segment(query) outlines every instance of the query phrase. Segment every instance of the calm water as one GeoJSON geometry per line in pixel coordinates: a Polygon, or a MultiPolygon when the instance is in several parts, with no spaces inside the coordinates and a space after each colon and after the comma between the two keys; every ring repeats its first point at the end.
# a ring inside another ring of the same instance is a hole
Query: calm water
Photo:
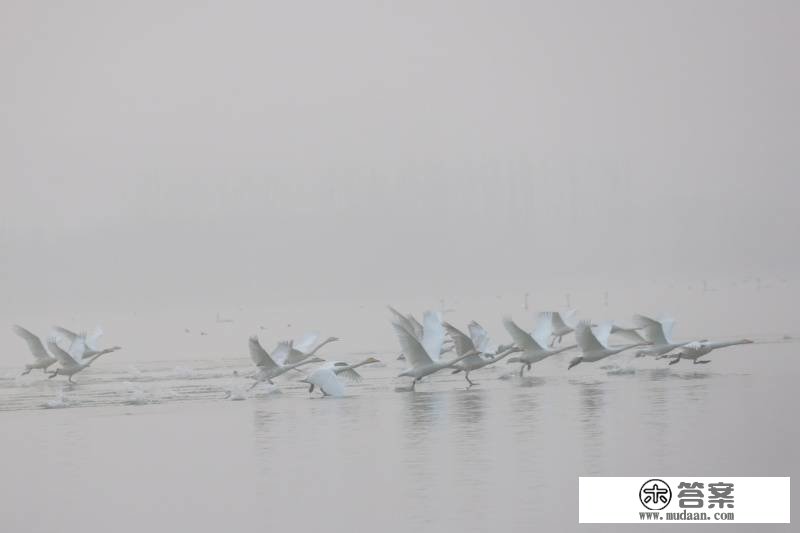
{"type": "Polygon", "coordinates": [[[800,439],[797,423],[796,373],[789,362],[799,356],[797,343],[755,345],[715,356],[712,364],[701,366],[684,362],[668,368],[659,362],[621,358],[610,367],[583,365],[568,373],[563,369],[568,356],[543,363],[530,378],[509,377],[510,364],[472,374],[480,384],[466,391],[462,377],[442,373],[422,382],[415,393],[395,391],[402,363],[386,353],[383,366],[363,368],[364,382],[348,387],[348,397],[337,399],[310,397],[305,386],[291,379],[255,388],[242,402],[223,399],[228,390],[245,388],[251,381],[232,372],[249,372],[247,360],[185,363],[143,363],[133,366],[111,359],[78,376],[73,387],[35,373],[16,379],[17,369],[0,369],[0,422],[3,428],[0,494],[0,530],[12,532],[73,531],[92,532],[177,531],[210,532],[279,528],[288,531],[400,531],[577,530],[577,476],[582,475],[797,475],[800,439]]]}

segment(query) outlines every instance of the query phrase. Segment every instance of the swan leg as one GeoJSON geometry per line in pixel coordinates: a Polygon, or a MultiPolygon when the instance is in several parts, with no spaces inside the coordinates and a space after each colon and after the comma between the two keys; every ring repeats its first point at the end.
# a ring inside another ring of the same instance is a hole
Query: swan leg
{"type": "Polygon", "coordinates": [[[54,372],[48,376],[48,379],[50,379],[54,378],[57,374],[57,372],[54,372]]]}
{"type": "Polygon", "coordinates": [[[469,387],[468,388],[476,384],[475,382],[474,382],[469,379],[469,375],[468,371],[465,375],[465,378],[468,383],[469,383],[469,387]]]}
{"type": "Polygon", "coordinates": [[[26,370],[21,373],[21,375],[26,375],[30,373],[32,369],[31,368],[27,368],[26,370]]]}
{"type": "Polygon", "coordinates": [[[412,382],[411,389],[413,391],[415,391],[415,386],[417,381],[418,381],[416,377],[412,382]]]}
{"type": "Polygon", "coordinates": [[[525,368],[526,365],[524,364],[522,364],[520,368],[519,375],[521,377],[523,376],[523,372],[525,368]]]}
{"type": "Polygon", "coordinates": [[[706,364],[712,362],[709,360],[704,360],[700,361],[698,360],[694,360],[694,364],[706,364]]]}
{"type": "Polygon", "coordinates": [[[251,390],[257,386],[260,382],[256,380],[248,389],[248,391],[251,390]]]}
{"type": "Polygon", "coordinates": [[[313,393],[314,387],[315,389],[315,384],[311,383],[308,391],[309,393],[313,393]]]}
{"type": "Polygon", "coordinates": [[[530,372],[532,368],[532,363],[529,363],[525,366],[527,366],[527,370],[530,372]]]}
{"type": "Polygon", "coordinates": [[[679,362],[680,361],[680,357],[674,359],[667,364],[672,365],[673,365],[679,362]]]}

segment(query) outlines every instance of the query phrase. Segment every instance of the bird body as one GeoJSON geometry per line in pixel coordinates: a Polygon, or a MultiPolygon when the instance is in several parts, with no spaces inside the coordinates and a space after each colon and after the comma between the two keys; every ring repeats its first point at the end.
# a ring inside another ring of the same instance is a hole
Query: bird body
{"type": "Polygon", "coordinates": [[[316,369],[300,381],[310,384],[309,392],[313,392],[315,386],[318,387],[324,396],[342,397],[345,392],[345,385],[340,379],[337,373],[327,365],[316,369]]]}

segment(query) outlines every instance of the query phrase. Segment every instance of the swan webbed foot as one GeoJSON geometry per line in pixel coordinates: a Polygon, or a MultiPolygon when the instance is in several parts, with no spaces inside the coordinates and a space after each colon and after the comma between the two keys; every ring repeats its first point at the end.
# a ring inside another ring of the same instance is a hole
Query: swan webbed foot
{"type": "Polygon", "coordinates": [[[709,360],[704,360],[700,361],[696,360],[695,359],[694,364],[706,364],[712,362],[709,360]]]}
{"type": "Polygon", "coordinates": [[[677,359],[674,359],[667,364],[672,365],[673,365],[679,362],[680,360],[680,358],[675,358],[677,359]]]}

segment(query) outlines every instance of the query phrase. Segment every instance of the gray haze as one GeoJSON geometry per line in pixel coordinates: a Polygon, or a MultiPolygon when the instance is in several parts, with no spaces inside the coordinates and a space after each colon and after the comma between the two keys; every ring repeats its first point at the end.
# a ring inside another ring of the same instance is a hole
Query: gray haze
{"type": "Polygon", "coordinates": [[[0,452],[0,530],[17,532],[185,530],[193,533],[266,529],[288,531],[534,531],[577,530],[578,475],[798,476],[797,326],[800,145],[799,1],[366,1],[308,2],[143,0],[135,2],[1,0],[0,8],[0,396],[3,436],[0,452]],[[481,384],[466,391],[462,376],[441,372],[410,393],[396,392],[401,363],[385,304],[410,312],[439,307],[459,327],[478,319],[498,342],[508,342],[499,320],[506,313],[530,329],[534,311],[576,306],[582,318],[629,320],[632,312],[673,314],[678,340],[753,337],[759,344],[716,351],[709,366],[621,357],[567,371],[565,357],[554,356],[522,378],[504,376],[513,365],[500,364],[472,377],[481,384]],[[250,386],[246,339],[256,332],[267,347],[309,329],[341,337],[323,355],[353,361],[376,353],[386,366],[364,367],[365,379],[341,399],[310,400],[306,385],[285,379],[238,402],[224,400],[226,389],[250,386]],[[54,323],[81,330],[102,323],[105,343],[124,346],[66,384],[39,371],[19,376],[32,356],[7,326],[21,323],[43,337],[54,323]]]}
{"type": "Polygon", "coordinates": [[[2,294],[11,307],[72,306],[112,307],[292,301],[304,297],[341,298],[464,290],[478,285],[488,291],[531,284],[542,278],[615,280],[795,272],[798,260],[796,204],[800,123],[796,2],[209,2],[63,3],[6,1],[0,6],[0,102],[2,294]]]}

